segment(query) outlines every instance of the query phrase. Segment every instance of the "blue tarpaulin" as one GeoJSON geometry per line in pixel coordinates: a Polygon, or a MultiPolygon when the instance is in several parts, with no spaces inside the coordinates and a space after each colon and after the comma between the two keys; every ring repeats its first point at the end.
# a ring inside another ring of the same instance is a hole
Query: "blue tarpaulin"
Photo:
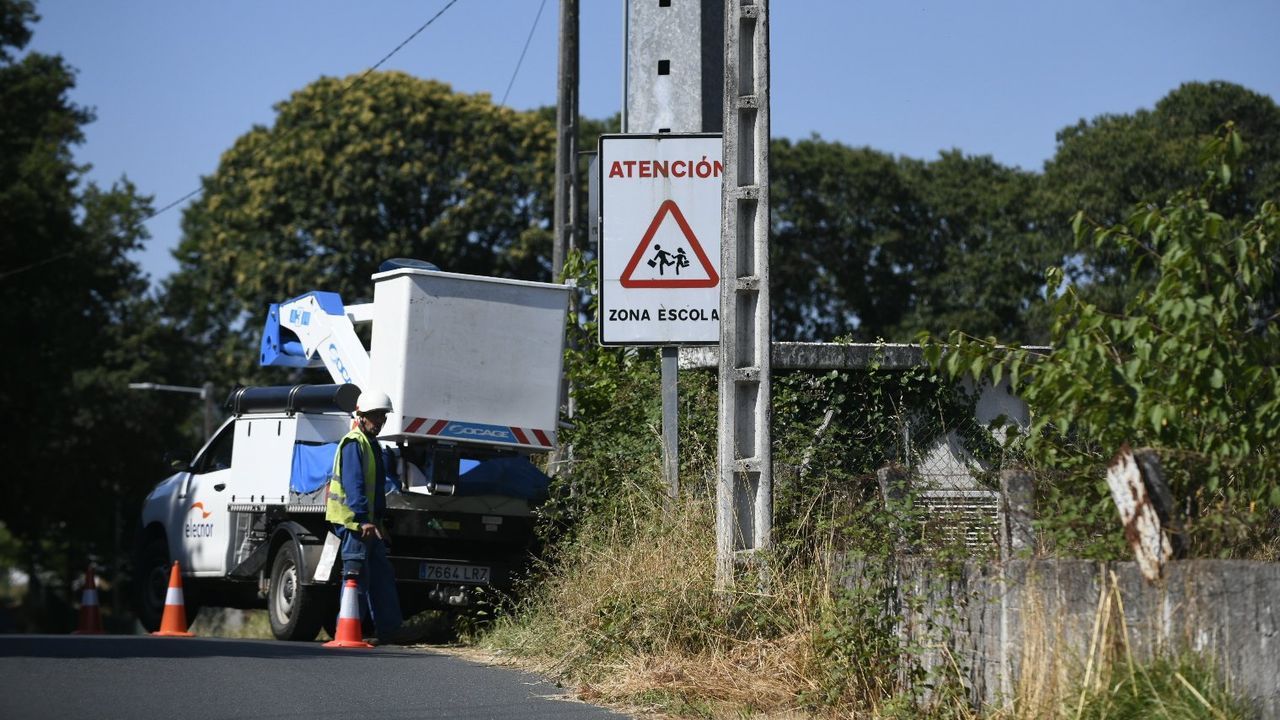
{"type": "MultiPolygon", "coordinates": [[[[324,486],[332,470],[338,443],[310,444],[300,442],[295,444],[291,469],[290,490],[302,494],[313,492],[324,486]]],[[[384,467],[386,471],[385,484],[388,492],[398,488],[398,479],[395,474],[396,467],[392,454],[384,448],[384,467]]]]}
{"type": "Polygon", "coordinates": [[[332,470],[337,443],[315,444],[295,443],[291,471],[290,487],[291,491],[302,494],[314,492],[323,486],[332,470]]]}
{"type": "MultiPolygon", "coordinates": [[[[459,460],[459,479],[455,491],[456,495],[497,495],[535,501],[545,500],[550,479],[524,457],[503,457],[480,461],[464,458],[459,460]]],[[[304,494],[314,492],[324,486],[332,469],[337,443],[315,444],[296,443],[294,448],[291,471],[290,488],[295,493],[304,494]]],[[[384,457],[387,474],[387,491],[393,491],[399,486],[394,475],[395,462],[388,452],[384,457]]],[[[430,467],[426,474],[430,478],[430,467]]]]}
{"type": "Polygon", "coordinates": [[[535,501],[545,500],[550,479],[525,457],[502,457],[476,463],[470,470],[465,466],[476,461],[463,460],[459,467],[460,476],[454,493],[458,495],[497,495],[535,501]]]}

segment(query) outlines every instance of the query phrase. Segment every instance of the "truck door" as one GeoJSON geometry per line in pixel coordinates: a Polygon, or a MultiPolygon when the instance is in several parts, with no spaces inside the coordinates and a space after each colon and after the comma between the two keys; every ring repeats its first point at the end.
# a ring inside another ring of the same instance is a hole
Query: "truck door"
{"type": "Polygon", "coordinates": [[[230,533],[227,506],[227,485],[230,480],[235,424],[232,420],[225,424],[195,460],[185,484],[179,491],[178,510],[181,516],[172,526],[178,535],[177,542],[171,542],[173,556],[181,562],[185,572],[197,575],[224,575],[230,533]]]}

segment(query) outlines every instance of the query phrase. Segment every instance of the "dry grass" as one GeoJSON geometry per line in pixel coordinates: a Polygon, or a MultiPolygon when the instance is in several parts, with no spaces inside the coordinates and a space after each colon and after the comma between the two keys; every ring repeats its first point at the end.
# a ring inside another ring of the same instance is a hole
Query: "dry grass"
{"type": "Polygon", "coordinates": [[[554,675],[578,686],[581,698],[665,712],[706,716],[791,715],[799,712],[801,693],[813,689],[815,655],[812,638],[825,595],[825,584],[812,572],[776,571],[767,590],[714,593],[714,516],[709,502],[687,499],[681,506],[668,510],[657,504],[641,508],[628,520],[587,529],[573,547],[569,548],[539,592],[515,618],[503,621],[481,641],[484,647],[518,659],[523,666],[554,675]]]}
{"type": "MultiPolygon", "coordinates": [[[[714,715],[740,716],[744,712],[772,715],[801,712],[797,705],[797,690],[807,685],[806,672],[812,659],[811,644],[803,633],[794,634],[769,641],[759,639],[737,643],[725,653],[706,651],[693,655],[670,652],[658,655],[630,655],[605,668],[607,672],[597,681],[584,684],[580,689],[580,697],[634,702],[648,698],[678,699],[683,705],[700,706],[714,715]]],[[[666,701],[653,709],[662,710],[671,703],[666,701]]]]}
{"type": "Polygon", "coordinates": [[[1261,544],[1254,548],[1247,559],[1268,562],[1280,562],[1280,534],[1277,534],[1268,541],[1261,544]]]}
{"type": "MultiPolygon", "coordinates": [[[[1058,717],[1065,706],[1064,699],[1073,683],[1076,669],[1070,659],[1062,657],[1061,650],[1067,647],[1063,621],[1047,607],[1045,596],[1032,584],[1023,593],[1022,640],[1020,650],[1020,672],[1014,685],[1014,716],[1020,718],[1043,718],[1058,717]]],[[[1030,582],[1034,583],[1033,576],[1029,574],[1030,582]]]]}
{"type": "MultiPolygon", "coordinates": [[[[582,700],[621,707],[636,713],[683,717],[917,717],[978,718],[967,702],[966,675],[953,658],[921,687],[902,687],[901,646],[892,631],[876,630],[876,604],[850,605],[850,598],[833,596],[827,567],[814,559],[792,568],[773,567],[769,584],[740,578],[737,593],[714,592],[714,512],[709,500],[686,499],[676,507],[636,499],[623,517],[584,528],[574,543],[564,548],[534,594],[515,613],[499,621],[477,642],[496,660],[559,678],[582,700]]],[[[1034,576],[1023,590],[1019,675],[1011,681],[1009,709],[988,711],[996,718],[1241,717],[1237,704],[1205,658],[1135,658],[1116,579],[1103,582],[1091,617],[1066,618],[1053,593],[1037,588],[1034,576]]]]}
{"type": "Polygon", "coordinates": [[[1071,639],[1081,628],[1072,628],[1055,601],[1036,586],[1033,574],[1023,594],[1023,626],[1019,671],[1014,688],[1013,707],[996,716],[1020,719],[1059,718],[1079,720],[1086,718],[1240,718],[1249,716],[1248,708],[1231,693],[1230,685],[1221,681],[1212,658],[1185,653],[1175,656],[1135,657],[1124,609],[1124,601],[1114,572],[1101,585],[1088,633],[1087,651],[1084,656],[1070,651],[1079,645],[1071,639]]]}

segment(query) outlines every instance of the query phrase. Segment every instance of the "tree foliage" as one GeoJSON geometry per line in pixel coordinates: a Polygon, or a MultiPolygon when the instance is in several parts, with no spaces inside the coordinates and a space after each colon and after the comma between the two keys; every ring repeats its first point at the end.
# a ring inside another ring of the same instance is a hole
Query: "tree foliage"
{"type": "Polygon", "coordinates": [[[772,203],[774,216],[771,257],[775,336],[785,340],[826,340],[847,334],[861,341],[907,341],[920,329],[943,331],[956,326],[978,334],[994,333],[1035,339],[1042,333],[1026,310],[1043,285],[1042,268],[1055,259],[1039,231],[1033,197],[1038,177],[1000,165],[987,156],[972,157],[952,150],[929,162],[894,157],[868,148],[857,149],[813,138],[797,142],[775,140],[771,156],[772,203]]]}
{"type": "Polygon", "coordinates": [[[34,52],[18,58],[37,19],[31,2],[0,0],[0,163],[0,301],[6,309],[2,326],[7,354],[0,389],[0,413],[14,420],[21,439],[6,444],[9,473],[0,519],[18,543],[26,545],[25,567],[34,572],[52,567],[61,572],[94,552],[107,561],[122,540],[146,488],[160,477],[159,456],[139,453],[140,445],[171,446],[179,440],[186,404],[129,392],[127,382],[135,380],[182,381],[172,370],[181,363],[181,348],[170,331],[157,322],[157,306],[147,296],[148,282],[130,257],[147,238],[142,223],[151,206],[126,179],[107,189],[79,184],[85,168],[74,163],[71,149],[83,139],[81,128],[94,116],[68,99],[76,78],[61,57],[34,52]]]}
{"type": "Polygon", "coordinates": [[[1082,294],[1108,311],[1117,312],[1131,295],[1155,282],[1152,272],[1130,274],[1131,260],[1124,248],[1115,245],[1076,247],[1069,220],[1080,209],[1095,224],[1121,223],[1134,203],[1158,203],[1198,179],[1197,160],[1202,143],[1229,120],[1250,140],[1235,165],[1236,179],[1212,197],[1212,209],[1230,220],[1251,215],[1280,191],[1280,109],[1271,98],[1226,82],[1187,83],[1160,100],[1153,109],[1084,120],[1058,133],[1058,149],[1042,174],[1006,167],[989,158],[949,151],[925,162],[813,138],[799,141],[775,140],[771,152],[771,200],[773,216],[771,271],[775,337],[791,340],[826,340],[846,334],[863,341],[907,341],[922,329],[941,334],[953,329],[1028,342],[1044,342],[1049,330],[1043,267],[1062,266],[1082,294]]]}
{"type": "Polygon", "coordinates": [[[1108,226],[1124,221],[1134,204],[1159,204],[1167,197],[1198,182],[1200,147],[1224,124],[1230,121],[1249,142],[1233,165],[1236,174],[1230,186],[1219,190],[1211,200],[1213,211],[1233,220],[1255,214],[1263,202],[1280,196],[1280,108],[1272,98],[1228,82],[1186,83],[1157,102],[1154,108],[1124,115],[1104,115],[1060,130],[1056,154],[1046,165],[1040,201],[1050,219],[1044,230],[1065,255],[1079,252],[1065,269],[1090,299],[1109,311],[1118,311],[1132,294],[1155,281],[1151,273],[1130,274],[1131,260],[1122,246],[1110,245],[1073,248],[1069,220],[1079,210],[1092,222],[1108,226]]]}
{"type": "Polygon", "coordinates": [[[1160,203],[1172,194],[1199,181],[1198,161],[1203,143],[1229,120],[1249,142],[1234,166],[1238,175],[1213,198],[1214,210],[1228,218],[1255,214],[1263,201],[1280,194],[1280,108],[1273,99],[1229,82],[1186,83],[1159,100],[1151,111],[1143,109],[1127,115],[1105,115],[1064,128],[1057,134],[1058,149],[1044,171],[1049,194],[1046,199],[1063,222],[1080,210],[1097,223],[1108,225],[1122,222],[1135,203],[1160,203]]]}
{"type": "MultiPolygon", "coordinates": [[[[1104,466],[1123,444],[1155,447],[1164,459],[1176,497],[1188,511],[1193,539],[1201,552],[1245,552],[1277,532],[1274,512],[1280,509],[1280,475],[1275,462],[1280,439],[1280,315],[1274,302],[1280,247],[1280,212],[1274,200],[1261,202],[1249,217],[1228,218],[1216,209],[1241,179],[1238,163],[1249,156],[1240,134],[1230,123],[1202,149],[1208,171],[1204,182],[1159,204],[1139,203],[1124,221],[1111,225],[1092,224],[1083,212],[1075,217],[1076,238],[1092,247],[1118,250],[1131,261],[1130,276],[1154,276],[1154,285],[1130,297],[1121,312],[1109,312],[1089,300],[1076,284],[1064,284],[1061,268],[1048,273],[1054,313],[1051,354],[952,333],[944,365],[955,375],[967,373],[999,380],[1006,372],[1037,417],[1026,439],[1026,449],[1040,466],[1067,473],[1051,490],[1052,501],[1071,510],[1055,517],[1115,525],[1106,497],[1104,466]]],[[[936,362],[945,346],[933,343],[929,351],[936,362]]]]}
{"type": "Polygon", "coordinates": [[[906,271],[912,276],[913,292],[908,304],[909,310],[895,335],[900,339],[912,337],[920,330],[941,332],[959,328],[977,334],[992,334],[1032,341],[1043,339],[1044,325],[1031,311],[1043,288],[1043,267],[1060,259],[1055,249],[1046,242],[1036,196],[1039,178],[1031,173],[1001,165],[988,156],[966,156],[958,151],[948,151],[929,163],[913,162],[904,165],[924,211],[923,225],[914,232],[910,265],[906,271]]]}
{"type": "Polygon", "coordinates": [[[910,277],[903,271],[910,262],[910,245],[923,213],[916,195],[891,156],[866,148],[858,149],[814,138],[794,143],[783,139],[773,142],[771,152],[771,209],[774,214],[770,266],[776,336],[789,339],[827,339],[852,331],[860,338],[887,337],[901,320],[905,300],[910,293],[910,277]]]}
{"type": "Polygon", "coordinates": [[[183,238],[176,252],[180,267],[167,289],[184,331],[210,345],[215,376],[242,382],[254,379],[258,330],[267,305],[315,288],[337,292],[350,302],[370,297],[370,276],[384,259],[400,256],[426,259],[447,271],[548,280],[554,128],[536,113],[522,113],[494,105],[488,96],[454,93],[447,85],[397,72],[375,72],[362,77],[318,79],[277,105],[274,125],[250,129],[224,154],[216,173],[204,179],[204,194],[183,215],[183,238]]]}

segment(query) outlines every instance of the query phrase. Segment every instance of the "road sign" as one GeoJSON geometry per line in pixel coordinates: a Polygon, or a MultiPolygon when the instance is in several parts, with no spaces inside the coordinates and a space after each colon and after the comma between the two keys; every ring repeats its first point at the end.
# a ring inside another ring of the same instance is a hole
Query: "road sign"
{"type": "Polygon", "coordinates": [[[600,229],[599,266],[599,341],[606,345],[704,345],[719,343],[721,185],[722,181],[721,138],[719,134],[670,135],[627,135],[602,135],[599,144],[600,229]]]}

